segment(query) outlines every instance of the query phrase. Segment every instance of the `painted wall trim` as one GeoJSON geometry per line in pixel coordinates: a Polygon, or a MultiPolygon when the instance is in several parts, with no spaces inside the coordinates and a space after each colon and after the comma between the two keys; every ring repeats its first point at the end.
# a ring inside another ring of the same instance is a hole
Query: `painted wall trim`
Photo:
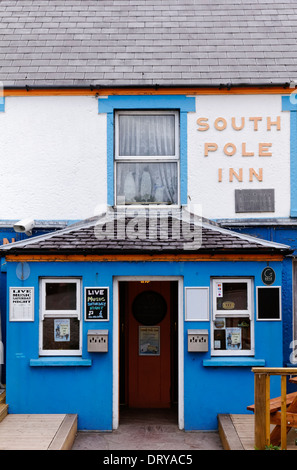
{"type": "Polygon", "coordinates": [[[180,201],[182,205],[187,205],[187,113],[196,111],[196,104],[195,97],[189,97],[182,95],[135,95],[117,96],[113,95],[108,97],[98,99],[98,113],[107,113],[107,204],[111,206],[115,206],[114,195],[114,110],[130,110],[137,109],[141,110],[166,109],[174,109],[180,111],[180,201]]]}
{"type": "Polygon", "coordinates": [[[253,366],[251,367],[260,366],[265,366],[266,362],[264,359],[244,358],[237,358],[233,359],[227,358],[212,358],[203,361],[203,366],[208,367],[224,367],[222,366],[228,367],[232,366],[232,367],[253,366]]]}
{"type": "Polygon", "coordinates": [[[225,86],[179,86],[178,84],[175,86],[161,86],[145,87],[141,86],[129,87],[122,86],[114,87],[105,87],[101,86],[97,88],[92,86],[86,87],[58,87],[22,87],[18,88],[16,87],[4,88],[4,96],[76,96],[119,95],[147,94],[156,95],[164,94],[201,95],[239,95],[278,94],[282,95],[292,93],[292,89],[283,85],[266,85],[236,86],[236,85],[229,87],[225,86]]]}
{"type": "Polygon", "coordinates": [[[52,366],[56,367],[57,366],[91,366],[93,362],[89,359],[76,358],[56,357],[47,357],[49,358],[43,357],[45,358],[34,359],[30,359],[30,366],[37,367],[52,366]]]}
{"type": "Polygon", "coordinates": [[[31,262],[74,262],[86,262],[91,261],[102,262],[111,261],[118,262],[133,261],[137,262],[148,261],[157,262],[161,261],[168,262],[183,262],[190,261],[194,262],[199,261],[275,261],[282,261],[285,255],[268,253],[258,254],[204,254],[195,253],[191,254],[155,254],[157,255],[144,254],[136,255],[126,253],[128,254],[103,255],[29,255],[6,255],[5,259],[8,262],[20,262],[24,261],[31,262]]]}
{"type": "Polygon", "coordinates": [[[297,102],[296,95],[292,92],[290,96],[282,96],[282,111],[290,111],[290,166],[291,164],[290,173],[291,202],[291,206],[290,213],[291,217],[297,217],[297,158],[297,102]]]}

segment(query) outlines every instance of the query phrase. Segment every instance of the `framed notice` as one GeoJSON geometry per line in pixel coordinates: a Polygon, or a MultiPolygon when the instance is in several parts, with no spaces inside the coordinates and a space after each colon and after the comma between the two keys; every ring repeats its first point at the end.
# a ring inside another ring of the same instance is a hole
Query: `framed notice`
{"type": "Polygon", "coordinates": [[[160,326],[149,326],[147,327],[143,326],[139,326],[139,356],[160,356],[160,326]]]}
{"type": "Polygon", "coordinates": [[[10,287],[9,310],[9,321],[34,321],[34,287],[10,287]]]}
{"type": "Polygon", "coordinates": [[[109,287],[85,287],[85,321],[109,321],[109,287]]]}

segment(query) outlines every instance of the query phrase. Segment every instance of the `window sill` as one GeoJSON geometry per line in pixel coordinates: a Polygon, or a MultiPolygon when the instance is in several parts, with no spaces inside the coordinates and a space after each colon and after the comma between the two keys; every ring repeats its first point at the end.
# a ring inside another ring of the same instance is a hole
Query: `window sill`
{"type": "Polygon", "coordinates": [[[265,366],[265,360],[263,359],[257,359],[250,357],[233,357],[235,358],[227,357],[217,357],[219,358],[212,357],[214,358],[204,360],[203,362],[203,366],[208,367],[222,367],[224,366],[229,367],[233,366],[237,367],[246,366],[250,367],[250,366],[254,367],[265,366]]]}
{"type": "Polygon", "coordinates": [[[91,366],[93,362],[89,359],[84,359],[77,357],[43,357],[41,358],[35,359],[31,359],[30,362],[30,366],[33,367],[59,366],[91,366]]]}

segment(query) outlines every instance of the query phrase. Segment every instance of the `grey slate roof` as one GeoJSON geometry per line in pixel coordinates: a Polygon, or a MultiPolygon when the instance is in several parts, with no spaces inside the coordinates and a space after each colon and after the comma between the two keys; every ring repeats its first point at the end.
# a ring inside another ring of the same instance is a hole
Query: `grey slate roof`
{"type": "Polygon", "coordinates": [[[20,86],[114,86],[175,85],[264,84],[281,84],[297,78],[296,46],[297,42],[297,0],[0,0],[0,79],[5,87],[20,86]]]}
{"type": "Polygon", "coordinates": [[[13,243],[0,246],[1,257],[8,254],[99,254],[120,253],[124,254],[133,253],[141,254],[146,253],[151,254],[193,252],[217,254],[222,253],[279,253],[288,254],[292,252],[289,246],[263,240],[247,235],[239,234],[228,229],[224,229],[215,223],[189,214],[185,217],[179,217],[174,214],[161,212],[155,217],[134,218],[126,215],[122,216],[112,212],[76,223],[64,229],[48,234],[34,237],[13,243]],[[161,225],[163,231],[159,232],[161,225]],[[145,226],[145,231],[140,230],[145,226]]]}

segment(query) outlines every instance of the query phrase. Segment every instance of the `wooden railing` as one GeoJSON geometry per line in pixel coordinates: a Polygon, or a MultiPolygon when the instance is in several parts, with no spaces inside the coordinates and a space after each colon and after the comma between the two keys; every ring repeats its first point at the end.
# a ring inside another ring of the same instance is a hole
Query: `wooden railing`
{"type": "Polygon", "coordinates": [[[271,421],[270,402],[270,376],[280,376],[281,380],[280,414],[280,419],[274,420],[274,424],[280,425],[280,449],[287,450],[287,428],[288,424],[292,426],[291,420],[294,420],[294,414],[287,411],[287,376],[292,375],[297,375],[297,368],[267,368],[257,367],[251,369],[254,373],[255,387],[255,432],[254,436],[256,449],[263,450],[269,446],[270,446],[270,427],[272,420],[271,421]]]}

